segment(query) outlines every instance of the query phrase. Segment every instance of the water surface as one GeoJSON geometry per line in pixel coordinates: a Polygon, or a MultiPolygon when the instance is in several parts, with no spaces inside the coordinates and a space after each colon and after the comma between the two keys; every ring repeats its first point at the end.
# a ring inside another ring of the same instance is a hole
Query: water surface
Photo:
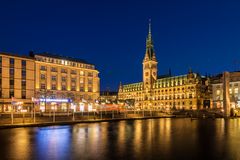
{"type": "Polygon", "coordinates": [[[124,159],[218,159],[235,160],[240,158],[240,119],[234,119],[226,120],[222,119],[212,120],[203,120],[177,119],[149,119],[147,120],[139,120],[127,121],[111,122],[91,123],[61,126],[26,128],[4,129],[0,130],[0,153],[1,159],[39,159],[43,160],[48,159],[97,159],[101,160],[105,159],[109,160],[124,159]]]}

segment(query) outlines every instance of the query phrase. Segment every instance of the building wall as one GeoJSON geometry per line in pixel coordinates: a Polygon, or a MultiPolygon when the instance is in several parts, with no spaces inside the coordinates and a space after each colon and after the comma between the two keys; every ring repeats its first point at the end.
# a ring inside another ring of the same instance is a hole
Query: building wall
{"type": "MultiPolygon", "coordinates": [[[[83,101],[89,103],[93,103],[99,98],[100,80],[98,76],[99,72],[96,70],[94,65],[87,64],[83,63],[75,63],[70,61],[48,57],[41,57],[45,59],[41,62],[38,57],[26,57],[12,54],[8,53],[0,53],[0,111],[11,111],[12,103],[19,102],[23,102],[22,107],[31,110],[33,104],[32,99],[33,98],[37,99],[42,98],[60,98],[64,99],[68,98],[72,99],[73,103],[78,104],[83,101]],[[57,61],[61,63],[53,63],[57,61]],[[64,79],[61,77],[65,77],[64,79]]],[[[40,106],[40,102],[35,102],[35,106],[40,106]]],[[[18,105],[13,109],[17,112],[18,105]]]]}
{"type": "Polygon", "coordinates": [[[1,75],[0,73],[1,82],[0,86],[1,90],[0,98],[1,108],[0,106],[1,112],[5,110],[9,111],[11,105],[12,99],[12,97],[14,97],[14,101],[22,101],[24,106],[31,106],[31,100],[33,96],[34,98],[34,73],[35,75],[34,68],[34,60],[30,58],[26,58],[9,54],[0,53],[1,65],[0,63],[1,69],[1,75]],[[13,64],[10,64],[10,59],[12,59],[13,64]],[[10,93],[11,92],[14,94],[10,95],[10,93]],[[12,83],[14,84],[10,84],[10,82],[12,83]]]}
{"type": "MultiPolygon", "coordinates": [[[[94,103],[99,97],[100,80],[98,76],[99,72],[95,69],[93,65],[89,68],[83,66],[87,64],[73,66],[69,64],[74,62],[66,61],[62,64],[56,63],[52,63],[39,60],[42,58],[49,58],[48,61],[52,61],[50,57],[45,57],[37,56],[36,67],[36,98],[44,97],[57,98],[68,98],[72,99],[75,104],[77,105],[84,100],[89,102],[94,103]]],[[[57,61],[58,59],[51,58],[53,59],[57,61]]]]}
{"type": "MultiPolygon", "coordinates": [[[[233,108],[239,108],[240,106],[240,72],[234,72],[230,73],[230,83],[229,87],[230,101],[230,107],[233,108]]],[[[222,76],[218,76],[220,77],[214,77],[212,81],[212,92],[213,108],[223,108],[223,80],[222,76]]]]}

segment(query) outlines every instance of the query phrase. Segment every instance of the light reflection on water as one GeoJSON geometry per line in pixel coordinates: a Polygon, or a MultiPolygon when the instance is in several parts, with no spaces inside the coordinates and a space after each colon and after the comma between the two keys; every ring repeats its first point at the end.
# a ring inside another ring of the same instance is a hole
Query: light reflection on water
{"type": "Polygon", "coordinates": [[[64,126],[60,126],[33,128],[28,128],[6,129],[0,130],[0,151],[1,159],[114,159],[201,159],[240,159],[240,119],[234,119],[226,120],[222,119],[212,120],[196,120],[192,121],[189,119],[150,119],[148,120],[122,121],[116,122],[89,123],[64,126]]]}

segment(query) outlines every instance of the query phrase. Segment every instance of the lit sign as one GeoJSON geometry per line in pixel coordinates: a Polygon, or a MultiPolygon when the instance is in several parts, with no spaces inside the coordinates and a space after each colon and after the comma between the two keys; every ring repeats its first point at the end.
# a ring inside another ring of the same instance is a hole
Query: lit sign
{"type": "Polygon", "coordinates": [[[66,103],[71,102],[71,99],[47,99],[49,98],[46,99],[42,98],[38,100],[41,102],[60,102],[64,103],[65,102],[66,103]]]}

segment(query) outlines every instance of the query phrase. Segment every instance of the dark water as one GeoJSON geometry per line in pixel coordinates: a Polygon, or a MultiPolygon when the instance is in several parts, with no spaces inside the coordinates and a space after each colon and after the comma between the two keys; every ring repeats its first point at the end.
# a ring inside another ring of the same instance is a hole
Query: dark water
{"type": "Polygon", "coordinates": [[[107,159],[111,160],[120,159],[208,159],[218,159],[235,160],[240,159],[240,119],[234,119],[226,120],[222,119],[212,120],[196,120],[192,121],[189,119],[154,119],[152,120],[141,120],[129,121],[109,122],[97,123],[81,124],[66,126],[60,126],[33,128],[26,128],[6,129],[0,130],[0,159],[39,159],[43,160],[50,159],[98,159],[102,160],[107,159]]]}

